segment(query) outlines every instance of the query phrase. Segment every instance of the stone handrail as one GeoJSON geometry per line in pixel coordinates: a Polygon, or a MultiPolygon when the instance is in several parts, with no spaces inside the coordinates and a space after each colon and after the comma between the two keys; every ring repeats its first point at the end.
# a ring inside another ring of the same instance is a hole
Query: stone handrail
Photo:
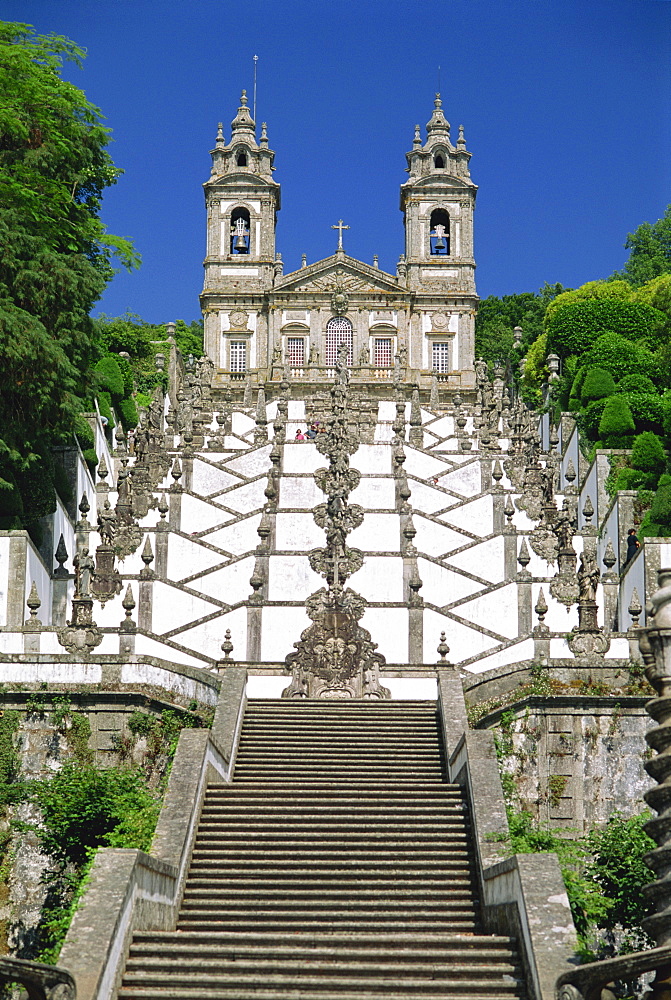
{"type": "Polygon", "coordinates": [[[645,973],[671,966],[671,945],[665,945],[646,952],[623,955],[610,959],[589,963],[561,976],[556,983],[557,1000],[601,1000],[603,988],[616,980],[632,982],[645,973]]]}
{"type": "Polygon", "coordinates": [[[69,971],[60,967],[37,962],[3,956],[0,960],[0,986],[7,986],[18,982],[22,985],[28,995],[29,1000],[75,1000],[76,996],[75,980],[69,971]]]}
{"type": "Polygon", "coordinates": [[[448,762],[449,779],[464,788],[470,809],[484,922],[488,932],[516,936],[519,943],[529,991],[534,1000],[555,1000],[555,980],[569,969],[577,950],[577,939],[557,856],[551,853],[502,857],[509,831],[493,733],[487,730],[469,730],[461,680],[455,670],[438,668],[438,704],[448,762]]]}
{"type": "Polygon", "coordinates": [[[120,983],[133,932],[137,930],[164,930],[174,928],[180,904],[206,785],[212,779],[231,781],[245,706],[246,669],[228,668],[222,679],[219,700],[211,730],[182,730],[149,855],[139,850],[105,848],[98,850],[89,878],[89,884],[67,934],[59,959],[75,978],[78,1000],[110,1000],[120,983]]]}

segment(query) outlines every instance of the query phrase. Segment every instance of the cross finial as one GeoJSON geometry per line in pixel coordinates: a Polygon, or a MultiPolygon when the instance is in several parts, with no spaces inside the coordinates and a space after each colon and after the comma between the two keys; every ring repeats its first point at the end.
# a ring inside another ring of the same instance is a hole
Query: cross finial
{"type": "Polygon", "coordinates": [[[337,225],[332,225],[331,229],[337,229],[339,232],[338,245],[337,249],[340,251],[343,251],[343,242],[342,238],[343,230],[351,228],[349,225],[344,225],[343,221],[344,220],[340,219],[337,225]]]}

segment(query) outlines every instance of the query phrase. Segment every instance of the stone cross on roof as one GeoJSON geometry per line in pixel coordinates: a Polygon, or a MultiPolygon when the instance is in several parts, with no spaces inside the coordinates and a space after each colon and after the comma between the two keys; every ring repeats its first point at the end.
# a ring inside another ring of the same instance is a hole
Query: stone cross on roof
{"type": "Polygon", "coordinates": [[[342,241],[343,230],[351,228],[349,225],[344,225],[343,221],[344,220],[340,219],[337,225],[332,225],[331,229],[336,229],[339,231],[338,246],[338,251],[343,251],[343,239],[342,241]]]}

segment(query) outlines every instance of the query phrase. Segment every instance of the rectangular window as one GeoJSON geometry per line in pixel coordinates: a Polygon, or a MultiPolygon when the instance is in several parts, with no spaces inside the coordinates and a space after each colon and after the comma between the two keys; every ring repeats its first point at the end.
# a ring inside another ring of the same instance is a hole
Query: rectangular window
{"type": "Polygon", "coordinates": [[[450,347],[449,342],[433,342],[432,347],[432,370],[441,373],[448,373],[450,370],[450,347]]]}
{"type": "Polygon", "coordinates": [[[374,366],[380,368],[391,368],[393,363],[392,358],[392,338],[376,338],[374,341],[374,366]]]}
{"type": "Polygon", "coordinates": [[[245,372],[247,369],[247,341],[230,341],[230,372],[245,372]]]}
{"type": "Polygon", "coordinates": [[[304,365],[305,361],[305,340],[301,337],[295,338],[290,336],[287,340],[287,359],[290,365],[299,367],[304,365]]]}

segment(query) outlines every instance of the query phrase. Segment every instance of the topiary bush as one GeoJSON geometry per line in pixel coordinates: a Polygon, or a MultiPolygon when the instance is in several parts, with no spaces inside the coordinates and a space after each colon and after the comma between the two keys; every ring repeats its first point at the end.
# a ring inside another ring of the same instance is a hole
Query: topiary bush
{"type": "Polygon", "coordinates": [[[579,412],[576,419],[579,429],[583,433],[593,442],[597,440],[600,436],[599,430],[601,421],[608,399],[600,399],[591,402],[579,412]]]}
{"type": "Polygon", "coordinates": [[[626,393],[625,395],[634,417],[637,434],[648,430],[660,435],[663,430],[663,409],[661,397],[656,394],[652,395],[648,393],[626,393]]]}
{"type": "Polygon", "coordinates": [[[629,447],[635,428],[634,420],[627,400],[623,395],[615,394],[606,400],[598,427],[598,435],[606,447],[616,448],[629,447]]]}
{"type": "Polygon", "coordinates": [[[615,478],[614,487],[615,492],[622,490],[632,490],[637,489],[642,485],[643,475],[639,470],[627,467],[620,470],[615,478]]]}
{"type": "Polygon", "coordinates": [[[74,431],[80,447],[83,451],[88,448],[93,448],[95,445],[95,435],[88,421],[81,413],[77,418],[75,424],[74,431]]]}
{"type": "Polygon", "coordinates": [[[124,385],[124,397],[129,398],[133,392],[134,386],[134,382],[133,371],[129,359],[117,355],[115,359],[122,374],[124,385]]]}
{"type": "Polygon", "coordinates": [[[585,406],[594,401],[603,399],[611,395],[615,392],[616,388],[614,380],[609,371],[598,368],[588,370],[582,384],[580,395],[582,405],[585,406]]]}
{"type": "Polygon", "coordinates": [[[582,355],[603,333],[615,333],[631,341],[656,342],[659,330],[665,326],[666,318],[663,313],[647,305],[614,298],[600,298],[559,305],[547,316],[546,326],[548,351],[556,353],[562,358],[572,355],[582,355]]]}
{"type": "Polygon", "coordinates": [[[646,431],[636,436],[633,443],[630,461],[633,469],[637,470],[643,474],[642,486],[647,489],[655,489],[659,479],[666,467],[666,455],[660,438],[652,432],[646,431]]]}
{"type": "Polygon", "coordinates": [[[607,333],[600,336],[583,356],[580,363],[587,369],[597,367],[609,371],[617,381],[633,373],[647,375],[653,382],[662,379],[662,371],[658,359],[645,346],[633,343],[626,338],[615,333],[607,333]]]}
{"type": "Polygon", "coordinates": [[[639,373],[630,373],[621,379],[617,387],[617,391],[625,393],[629,392],[634,393],[656,394],[657,391],[651,379],[646,375],[639,373]]]}
{"type": "Polygon", "coordinates": [[[126,430],[136,427],[139,421],[138,413],[134,399],[123,399],[117,406],[118,411],[122,424],[126,430]]]}
{"type": "Polygon", "coordinates": [[[106,392],[100,392],[97,397],[98,407],[101,416],[107,419],[109,427],[114,427],[115,423],[111,408],[111,401],[110,394],[106,392]]]}
{"type": "Polygon", "coordinates": [[[124,378],[118,359],[109,355],[102,358],[96,365],[94,370],[96,374],[98,383],[102,390],[107,391],[115,401],[120,400],[126,395],[125,391],[124,378]]]}

